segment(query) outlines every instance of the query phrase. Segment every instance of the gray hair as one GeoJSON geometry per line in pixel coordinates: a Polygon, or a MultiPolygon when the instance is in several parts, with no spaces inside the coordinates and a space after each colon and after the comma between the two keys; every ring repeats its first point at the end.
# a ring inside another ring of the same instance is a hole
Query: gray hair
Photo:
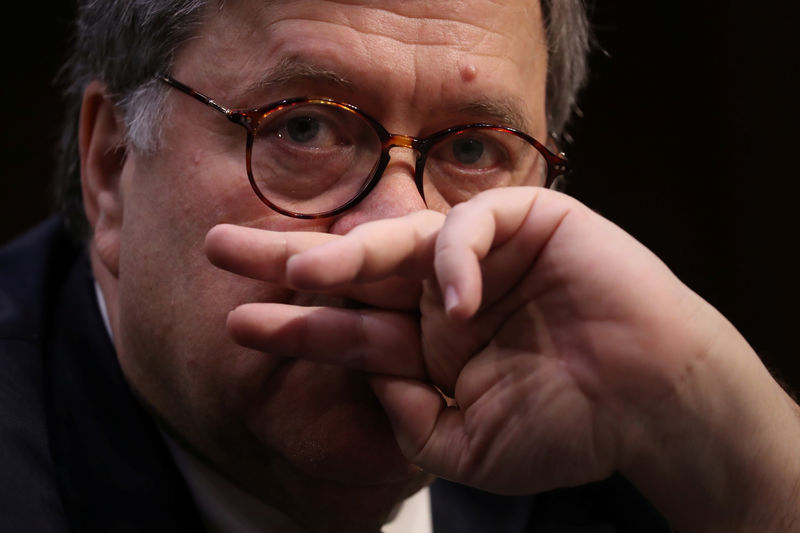
{"type": "MultiPolygon", "coordinates": [[[[161,134],[160,122],[165,100],[166,88],[155,80],[158,75],[170,71],[177,49],[198,31],[210,2],[206,0],[81,0],[78,5],[72,54],[60,74],[65,82],[66,117],[58,154],[59,166],[55,184],[57,199],[73,233],[80,238],[89,234],[81,197],[80,164],[78,149],[78,125],[83,94],[86,87],[94,79],[105,83],[110,96],[124,116],[128,146],[146,153],[155,149],[161,134]]],[[[589,27],[583,0],[542,0],[549,54],[546,102],[549,128],[556,135],[563,130],[574,109],[577,93],[585,82],[589,44],[589,27]]]]}
{"type": "Polygon", "coordinates": [[[587,62],[590,45],[590,28],[583,0],[542,0],[542,7],[544,15],[549,59],[547,81],[546,99],[548,126],[551,132],[558,135],[563,131],[575,107],[577,95],[586,80],[588,68],[587,62]]]}

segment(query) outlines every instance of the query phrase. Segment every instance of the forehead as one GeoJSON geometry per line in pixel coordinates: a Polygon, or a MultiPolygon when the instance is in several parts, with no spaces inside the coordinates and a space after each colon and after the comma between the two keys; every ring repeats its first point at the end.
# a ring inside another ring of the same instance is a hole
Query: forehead
{"type": "Polygon", "coordinates": [[[198,35],[183,47],[176,59],[174,75],[233,107],[266,103],[258,98],[284,98],[292,96],[345,96],[354,103],[384,110],[402,112],[404,107],[421,110],[449,105],[478,112],[491,108],[500,113],[517,108],[522,115],[538,114],[537,101],[543,100],[547,61],[547,50],[538,1],[511,0],[472,0],[458,1],[396,0],[372,2],[307,0],[291,1],[229,0],[210,10],[198,35]]]}

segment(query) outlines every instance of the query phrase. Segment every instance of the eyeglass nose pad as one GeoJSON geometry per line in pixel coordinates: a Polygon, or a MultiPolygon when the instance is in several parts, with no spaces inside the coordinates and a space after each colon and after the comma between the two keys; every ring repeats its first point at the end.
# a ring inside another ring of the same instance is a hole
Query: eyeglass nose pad
{"type": "MultiPolygon", "coordinates": [[[[426,158],[426,152],[420,149],[419,140],[411,136],[394,134],[390,136],[386,142],[384,152],[390,158],[392,148],[404,148],[412,150],[417,155],[414,165],[414,179],[417,190],[423,202],[427,206],[425,198],[423,182],[423,171],[426,158]]],[[[385,166],[389,164],[387,159],[386,165],[380,170],[381,174],[385,171],[385,166]]]]}

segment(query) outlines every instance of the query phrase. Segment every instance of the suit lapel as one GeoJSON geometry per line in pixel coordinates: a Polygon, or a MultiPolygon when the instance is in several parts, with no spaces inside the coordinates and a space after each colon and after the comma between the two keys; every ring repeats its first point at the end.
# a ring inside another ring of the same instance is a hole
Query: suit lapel
{"type": "MultiPolygon", "coordinates": [[[[132,532],[147,531],[198,532],[204,529],[192,499],[151,417],[134,398],[120,368],[97,306],[88,260],[83,253],[75,263],[56,299],[54,312],[45,340],[45,385],[50,445],[61,495],[73,531],[132,532]]],[[[663,520],[627,482],[617,477],[604,482],[532,496],[499,496],[441,480],[431,486],[434,533],[545,533],[670,531],[663,520]]]]}
{"type": "Polygon", "coordinates": [[[59,295],[53,320],[51,342],[47,348],[46,375],[49,398],[49,423],[51,446],[63,500],[71,523],[77,531],[199,531],[203,529],[190,496],[151,418],[134,398],[118,365],[114,349],[101,321],[88,262],[84,254],[75,264],[59,295]]]}

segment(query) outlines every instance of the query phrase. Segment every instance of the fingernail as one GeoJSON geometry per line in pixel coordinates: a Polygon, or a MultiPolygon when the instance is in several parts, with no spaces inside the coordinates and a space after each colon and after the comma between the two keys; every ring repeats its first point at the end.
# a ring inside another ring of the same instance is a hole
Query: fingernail
{"type": "Polygon", "coordinates": [[[447,285],[445,289],[444,299],[445,307],[447,314],[451,314],[452,310],[457,307],[460,302],[459,296],[455,286],[451,285],[447,285]]]}

